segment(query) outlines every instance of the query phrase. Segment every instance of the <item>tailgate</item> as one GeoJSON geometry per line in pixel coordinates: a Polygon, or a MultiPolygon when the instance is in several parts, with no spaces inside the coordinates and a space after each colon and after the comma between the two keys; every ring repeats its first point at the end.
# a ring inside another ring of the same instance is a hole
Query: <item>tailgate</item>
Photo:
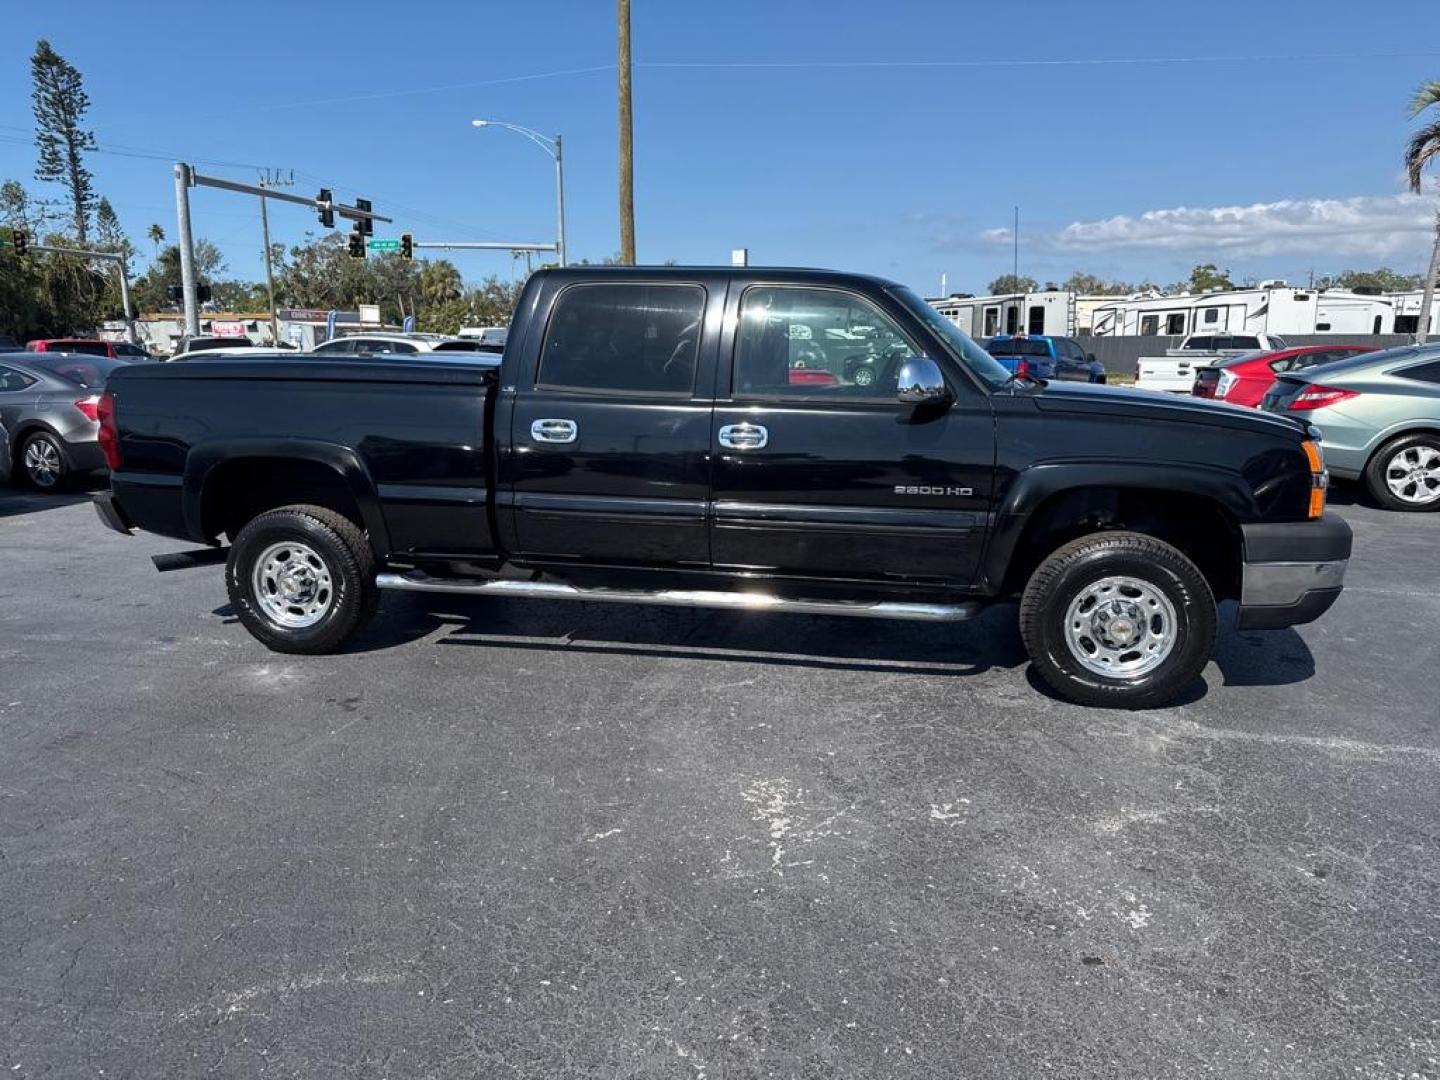
{"type": "Polygon", "coordinates": [[[1137,388],[1151,390],[1189,393],[1193,387],[1196,364],[1193,360],[1170,357],[1142,357],[1138,359],[1137,388]]]}

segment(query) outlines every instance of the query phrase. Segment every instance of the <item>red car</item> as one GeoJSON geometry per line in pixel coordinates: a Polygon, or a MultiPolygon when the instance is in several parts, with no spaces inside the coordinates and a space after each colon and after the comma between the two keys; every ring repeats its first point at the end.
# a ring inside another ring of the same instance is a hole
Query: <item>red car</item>
{"type": "Polygon", "coordinates": [[[1336,361],[1361,353],[1375,351],[1376,346],[1362,345],[1309,345],[1269,351],[1247,353],[1201,369],[1197,372],[1192,394],[1199,397],[1212,398],[1234,404],[1257,407],[1280,373],[1298,370],[1336,361]]]}
{"type": "Polygon", "coordinates": [[[26,350],[37,352],[65,352],[108,357],[113,359],[118,358],[119,354],[114,343],[97,339],[65,338],[32,340],[27,343],[26,350]]]}

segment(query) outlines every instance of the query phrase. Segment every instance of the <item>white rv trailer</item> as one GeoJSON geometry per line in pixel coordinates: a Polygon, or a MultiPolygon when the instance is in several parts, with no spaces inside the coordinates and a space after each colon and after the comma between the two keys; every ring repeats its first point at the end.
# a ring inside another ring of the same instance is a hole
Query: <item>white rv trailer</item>
{"type": "MultiPolygon", "coordinates": [[[[1423,300],[1423,292],[1418,290],[1385,294],[1386,298],[1394,304],[1394,323],[1393,332],[1399,334],[1418,334],[1419,318],[1423,300]]],[[[1440,290],[1437,290],[1432,301],[1432,306],[1430,330],[1432,337],[1440,332],[1440,290]]]]}
{"type": "Polygon", "coordinates": [[[1076,295],[1066,290],[976,297],[960,294],[930,299],[929,303],[977,341],[1000,335],[1020,334],[1072,336],[1076,333],[1076,295]]]}
{"type": "Polygon", "coordinates": [[[1389,298],[1337,290],[1292,288],[1281,282],[1270,282],[1258,288],[1195,294],[1164,295],[1155,293],[1139,294],[1095,308],[1091,332],[1098,336],[1182,336],[1192,334],[1251,334],[1304,335],[1329,333],[1359,335],[1390,333],[1394,325],[1394,306],[1389,298]]]}

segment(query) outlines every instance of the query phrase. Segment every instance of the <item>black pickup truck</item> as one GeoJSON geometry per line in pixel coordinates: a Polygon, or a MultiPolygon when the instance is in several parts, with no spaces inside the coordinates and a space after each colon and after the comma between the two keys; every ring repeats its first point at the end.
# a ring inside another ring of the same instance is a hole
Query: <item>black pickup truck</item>
{"type": "Polygon", "coordinates": [[[104,523],[202,542],[227,563],[227,591],[246,628],[271,649],[307,654],[338,650],[376,607],[379,589],[952,621],[972,617],[984,604],[1018,598],[1022,636],[1039,675],[1060,694],[1083,703],[1135,707],[1167,702],[1196,678],[1213,652],[1219,599],[1237,599],[1241,628],[1273,628],[1315,620],[1339,595],[1352,541],[1347,525],[1324,514],[1326,476],[1315,432],[1300,422],[1204,401],[1013,376],[912,291],[872,277],[809,270],[585,267],[537,272],[525,286],[499,366],[452,360],[279,359],[121,368],[111,378],[99,410],[112,487],[96,499],[104,523]],[[817,339],[881,335],[908,343],[862,382],[815,365],[817,339]]]}

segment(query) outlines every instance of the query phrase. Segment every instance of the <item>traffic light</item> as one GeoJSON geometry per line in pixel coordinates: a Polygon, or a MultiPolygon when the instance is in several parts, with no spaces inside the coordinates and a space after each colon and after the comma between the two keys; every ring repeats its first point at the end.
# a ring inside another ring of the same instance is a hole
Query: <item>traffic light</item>
{"type": "Polygon", "coordinates": [[[29,241],[28,233],[24,230],[18,229],[12,230],[12,242],[14,251],[17,257],[22,257],[26,255],[28,251],[29,241]]]}
{"type": "Polygon", "coordinates": [[[358,226],[349,233],[348,253],[351,258],[365,258],[365,239],[358,226]]]}
{"type": "Polygon", "coordinates": [[[400,253],[402,258],[407,259],[414,259],[414,248],[413,235],[409,233],[403,233],[400,239],[400,253]]]}
{"type": "MultiPolygon", "coordinates": [[[[357,227],[362,234],[366,236],[373,235],[374,229],[373,217],[364,216],[359,219],[357,227]]],[[[368,212],[373,209],[371,200],[356,197],[355,209],[368,212]]]]}
{"type": "Polygon", "coordinates": [[[332,189],[321,189],[316,197],[317,201],[325,205],[319,208],[319,221],[325,228],[333,228],[335,223],[335,215],[330,205],[332,201],[332,189]]]}

